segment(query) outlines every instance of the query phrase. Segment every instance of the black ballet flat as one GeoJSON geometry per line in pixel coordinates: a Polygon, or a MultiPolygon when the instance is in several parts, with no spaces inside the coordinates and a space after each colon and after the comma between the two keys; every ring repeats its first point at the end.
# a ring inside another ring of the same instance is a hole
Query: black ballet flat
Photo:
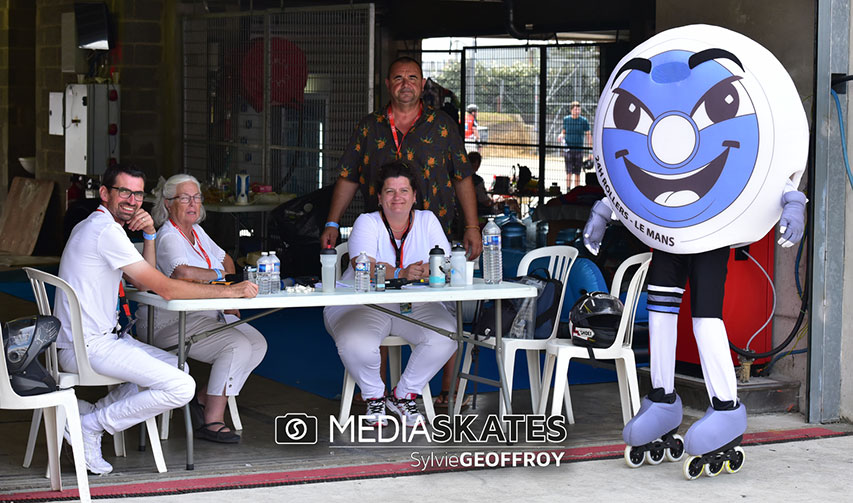
{"type": "Polygon", "coordinates": [[[195,430],[195,437],[201,439],[219,443],[234,444],[239,443],[241,439],[240,435],[235,434],[233,431],[221,431],[228,427],[222,422],[213,422],[201,425],[201,427],[195,430]],[[216,430],[207,429],[209,426],[222,425],[216,430]]]}

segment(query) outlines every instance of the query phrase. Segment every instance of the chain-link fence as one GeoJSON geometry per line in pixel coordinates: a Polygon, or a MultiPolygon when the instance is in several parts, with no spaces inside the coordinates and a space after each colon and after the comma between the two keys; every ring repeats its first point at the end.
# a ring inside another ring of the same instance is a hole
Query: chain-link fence
{"type": "Polygon", "coordinates": [[[247,172],[253,180],[272,187],[273,191],[303,195],[334,181],[336,165],[357,120],[372,109],[374,9],[369,5],[290,9],[278,13],[251,14],[241,13],[188,17],[183,20],[184,142],[184,170],[214,186],[231,181],[237,173],[247,172]]]}

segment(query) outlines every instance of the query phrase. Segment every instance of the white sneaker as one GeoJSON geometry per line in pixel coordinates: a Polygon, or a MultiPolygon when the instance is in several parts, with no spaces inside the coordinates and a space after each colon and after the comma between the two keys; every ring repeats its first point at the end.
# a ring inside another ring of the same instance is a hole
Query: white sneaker
{"type": "Polygon", "coordinates": [[[415,399],[417,395],[413,394],[408,394],[402,398],[397,398],[396,393],[396,387],[387,398],[386,405],[390,410],[397,414],[404,423],[408,426],[414,426],[419,420],[424,421],[423,417],[418,408],[415,399]]]}
{"type": "MultiPolygon", "coordinates": [[[[88,470],[93,473],[98,475],[110,473],[113,469],[112,465],[105,461],[102,456],[101,445],[101,440],[103,431],[97,434],[89,433],[84,429],[82,429],[84,456],[88,470]]],[[[67,421],[63,433],[64,440],[71,446],[71,437],[67,421]]]]}
{"type": "Polygon", "coordinates": [[[364,418],[366,423],[370,426],[374,426],[378,424],[385,426],[387,425],[385,405],[385,397],[382,397],[374,399],[365,399],[367,408],[364,418]]]}
{"type": "Polygon", "coordinates": [[[83,428],[82,433],[84,452],[87,469],[94,474],[100,475],[110,473],[113,469],[112,465],[105,461],[102,455],[101,440],[102,440],[103,430],[95,433],[90,432],[83,428]]]}

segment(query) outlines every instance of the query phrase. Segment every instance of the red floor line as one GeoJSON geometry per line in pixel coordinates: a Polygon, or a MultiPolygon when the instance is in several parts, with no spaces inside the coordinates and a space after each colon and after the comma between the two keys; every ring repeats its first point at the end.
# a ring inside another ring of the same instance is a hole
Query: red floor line
{"type": "MultiPolygon", "coordinates": [[[[160,481],[91,487],[92,497],[158,495],[217,490],[358,479],[470,470],[466,467],[433,466],[423,469],[409,462],[386,463],[356,466],[335,467],[267,473],[160,481]]],[[[752,433],[744,436],[744,445],[755,445],[841,436],[850,434],[817,427],[752,433]]],[[[555,449],[543,452],[564,453],[561,462],[577,462],[622,457],[625,447],[624,443],[611,445],[583,447],[564,449],[555,449]]],[[[0,501],[51,501],[77,499],[77,489],[59,492],[46,491],[0,494],[0,501]]],[[[499,447],[472,448],[472,451],[501,451],[499,447]]],[[[436,447],[433,451],[440,452],[442,448],[436,447]]]]}

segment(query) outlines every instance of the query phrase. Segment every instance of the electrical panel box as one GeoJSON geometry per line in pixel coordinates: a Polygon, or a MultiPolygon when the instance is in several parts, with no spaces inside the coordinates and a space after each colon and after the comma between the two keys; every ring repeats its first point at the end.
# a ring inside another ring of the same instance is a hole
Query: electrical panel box
{"type": "Polygon", "coordinates": [[[65,110],[63,126],[65,134],[65,158],[66,172],[91,176],[97,176],[103,174],[108,166],[119,162],[120,144],[119,138],[120,98],[120,90],[118,85],[108,84],[74,84],[67,86],[65,93],[65,110]]]}
{"type": "Polygon", "coordinates": [[[63,117],[63,92],[51,92],[49,95],[49,135],[64,135],[63,125],[62,121],[63,117]]]}

